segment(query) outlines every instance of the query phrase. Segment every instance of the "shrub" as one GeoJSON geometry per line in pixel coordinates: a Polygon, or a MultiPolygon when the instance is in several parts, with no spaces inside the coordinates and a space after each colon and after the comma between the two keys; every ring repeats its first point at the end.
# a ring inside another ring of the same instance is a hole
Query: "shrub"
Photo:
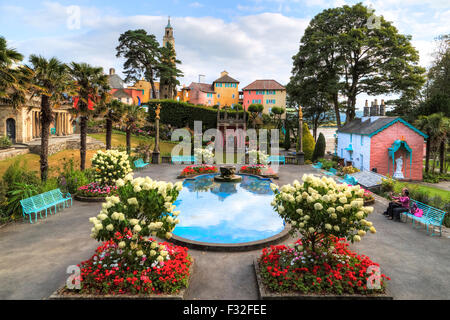
{"type": "Polygon", "coordinates": [[[38,193],[44,193],[48,191],[49,191],[60,188],[59,187],[59,183],[57,178],[48,178],[45,183],[41,183],[38,187],[38,193]]]}
{"type": "Polygon", "coordinates": [[[62,192],[68,192],[72,194],[75,194],[79,187],[88,184],[90,179],[88,177],[90,171],[86,170],[84,172],[77,169],[78,167],[72,159],[67,160],[63,158],[63,164],[62,168],[59,173],[58,182],[62,192]]]}
{"type": "Polygon", "coordinates": [[[319,161],[320,162],[322,163],[322,169],[324,170],[328,170],[332,168],[338,169],[338,163],[334,161],[325,159],[326,158],[320,158],[319,161]]]}
{"type": "Polygon", "coordinates": [[[280,188],[272,183],[271,187],[275,194],[275,198],[272,204],[281,217],[292,226],[292,233],[300,233],[306,245],[310,246],[310,251],[316,252],[319,239],[323,239],[322,245],[329,249],[330,236],[341,238],[345,237],[352,242],[361,240],[367,231],[376,232],[371,222],[364,219],[373,211],[373,207],[363,207],[363,198],[364,190],[357,186],[349,186],[345,184],[337,184],[333,179],[325,177],[321,179],[312,175],[304,175],[302,184],[296,180],[292,184],[285,185],[280,188]]]}
{"type": "Polygon", "coordinates": [[[307,165],[311,165],[312,163],[312,161],[310,160],[306,160],[305,163],[307,165]]]}
{"type": "Polygon", "coordinates": [[[386,179],[382,178],[381,189],[382,192],[392,192],[394,189],[394,184],[395,182],[388,174],[386,179]]]}
{"type": "Polygon", "coordinates": [[[0,138],[0,149],[4,149],[8,148],[12,145],[12,141],[10,140],[8,136],[3,136],[1,137],[0,138]]]}
{"type": "Polygon", "coordinates": [[[307,124],[308,123],[303,123],[303,134],[302,138],[303,144],[304,160],[312,160],[312,157],[315,146],[315,142],[307,124]]]}
{"type": "Polygon", "coordinates": [[[290,128],[289,121],[287,121],[286,124],[286,131],[283,146],[285,150],[289,150],[291,146],[290,132],[290,128]]]}
{"type": "Polygon", "coordinates": [[[355,173],[360,171],[360,170],[352,166],[346,166],[342,168],[342,173],[345,174],[350,174],[355,173]]]}
{"type": "Polygon", "coordinates": [[[110,185],[114,185],[118,179],[123,179],[126,175],[132,171],[129,160],[129,155],[125,152],[121,152],[117,150],[108,150],[104,151],[100,150],[92,157],[92,166],[95,170],[95,182],[96,182],[103,186],[110,185]]]}
{"type": "Polygon", "coordinates": [[[268,160],[268,155],[263,152],[259,150],[251,150],[248,152],[249,158],[249,163],[252,164],[267,164],[268,160]]]}
{"type": "Polygon", "coordinates": [[[181,173],[181,176],[189,176],[203,174],[213,173],[217,173],[219,169],[215,166],[207,165],[193,165],[185,167],[181,173]]]}
{"type": "Polygon", "coordinates": [[[323,158],[325,154],[326,144],[325,138],[323,134],[321,133],[320,133],[316,144],[314,150],[312,158],[312,161],[315,161],[320,158],[323,158]]]}
{"type": "Polygon", "coordinates": [[[5,172],[3,176],[3,180],[8,187],[8,190],[12,190],[13,186],[17,183],[24,183],[30,185],[34,185],[36,186],[40,184],[40,181],[37,175],[37,172],[32,171],[28,171],[24,168],[27,168],[27,162],[25,161],[23,162],[18,160],[11,164],[5,172]]]}
{"type": "Polygon", "coordinates": [[[77,191],[77,194],[84,197],[106,197],[116,193],[117,189],[117,186],[102,186],[95,182],[93,182],[89,184],[84,186],[79,187],[77,191]]]}
{"type": "Polygon", "coordinates": [[[15,182],[11,187],[10,185],[9,190],[6,195],[8,203],[6,208],[6,212],[8,216],[17,216],[21,215],[21,207],[20,200],[28,198],[38,194],[38,190],[36,185],[24,183],[25,182],[15,182]]]}

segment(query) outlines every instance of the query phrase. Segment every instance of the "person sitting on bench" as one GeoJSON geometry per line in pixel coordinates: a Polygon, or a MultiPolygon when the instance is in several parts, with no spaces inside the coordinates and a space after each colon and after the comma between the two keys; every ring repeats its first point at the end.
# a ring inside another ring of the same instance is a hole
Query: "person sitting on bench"
{"type": "Polygon", "coordinates": [[[387,216],[389,220],[401,221],[400,218],[400,213],[409,211],[410,198],[409,197],[409,192],[407,188],[403,188],[402,190],[402,194],[399,196],[391,196],[393,200],[389,203],[389,207],[388,208],[383,214],[387,216]]]}

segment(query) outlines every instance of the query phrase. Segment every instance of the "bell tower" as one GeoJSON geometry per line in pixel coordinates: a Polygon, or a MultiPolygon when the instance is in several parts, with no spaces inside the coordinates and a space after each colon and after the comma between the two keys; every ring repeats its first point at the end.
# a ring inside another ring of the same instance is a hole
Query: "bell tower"
{"type": "Polygon", "coordinates": [[[167,25],[165,28],[165,33],[163,39],[163,46],[166,47],[168,42],[169,43],[170,43],[175,50],[175,40],[173,34],[173,29],[170,22],[170,18],[169,16],[167,25]]]}
{"type": "MultiPolygon", "coordinates": [[[[160,80],[160,99],[173,99],[177,94],[176,88],[173,88],[173,85],[169,84],[171,83],[170,79],[165,79],[161,77],[160,80]]],[[[168,18],[168,23],[166,27],[165,26],[165,31],[163,39],[163,47],[168,47],[168,44],[170,44],[173,50],[174,54],[176,54],[175,51],[175,40],[173,34],[173,29],[171,25],[170,19],[170,15],[168,18]]],[[[173,60],[175,60],[175,57],[173,57],[173,60]]]]}

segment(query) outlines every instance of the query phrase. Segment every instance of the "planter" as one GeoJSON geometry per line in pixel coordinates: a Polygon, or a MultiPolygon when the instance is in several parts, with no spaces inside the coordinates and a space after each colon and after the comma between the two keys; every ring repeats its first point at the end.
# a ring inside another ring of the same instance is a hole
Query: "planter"
{"type": "Polygon", "coordinates": [[[381,294],[366,295],[358,294],[345,294],[341,295],[331,294],[304,294],[299,292],[279,293],[275,293],[268,290],[263,283],[262,279],[260,275],[259,264],[258,259],[254,259],[254,267],[257,283],[259,298],[262,300],[393,300],[393,297],[388,294],[389,293],[381,294]]]}
{"type": "Polygon", "coordinates": [[[75,200],[83,202],[105,202],[106,200],[105,201],[106,196],[104,197],[87,197],[75,194],[74,197],[75,200]]]}
{"type": "Polygon", "coordinates": [[[189,286],[194,269],[194,260],[191,256],[192,261],[189,272],[189,277],[187,287],[174,294],[151,294],[145,295],[141,294],[137,295],[132,295],[128,294],[124,295],[117,295],[107,294],[103,295],[85,294],[81,294],[75,293],[69,290],[64,286],[53,293],[47,300],[185,300],[186,292],[189,286]]]}

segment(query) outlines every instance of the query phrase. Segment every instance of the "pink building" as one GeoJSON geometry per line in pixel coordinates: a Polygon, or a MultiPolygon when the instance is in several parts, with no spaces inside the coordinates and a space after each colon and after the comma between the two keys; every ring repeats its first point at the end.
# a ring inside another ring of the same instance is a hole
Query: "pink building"
{"type": "Polygon", "coordinates": [[[191,104],[200,105],[212,106],[216,104],[216,92],[211,84],[202,83],[198,83],[192,82],[187,88],[183,88],[188,92],[189,97],[188,100],[191,104]]]}

